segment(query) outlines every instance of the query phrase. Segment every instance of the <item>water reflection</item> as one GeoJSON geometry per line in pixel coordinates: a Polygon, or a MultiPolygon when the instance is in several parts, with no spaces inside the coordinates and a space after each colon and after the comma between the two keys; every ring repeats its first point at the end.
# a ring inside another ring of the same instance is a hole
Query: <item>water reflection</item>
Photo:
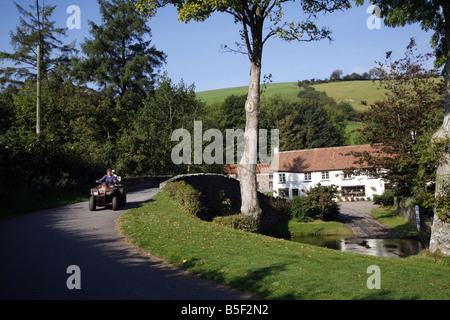
{"type": "Polygon", "coordinates": [[[311,236],[309,237],[296,237],[292,238],[293,241],[315,245],[344,251],[353,252],[377,256],[394,257],[405,257],[419,253],[423,249],[422,244],[420,241],[412,239],[372,239],[350,238],[343,238],[339,236],[319,236],[315,237],[311,236]]]}

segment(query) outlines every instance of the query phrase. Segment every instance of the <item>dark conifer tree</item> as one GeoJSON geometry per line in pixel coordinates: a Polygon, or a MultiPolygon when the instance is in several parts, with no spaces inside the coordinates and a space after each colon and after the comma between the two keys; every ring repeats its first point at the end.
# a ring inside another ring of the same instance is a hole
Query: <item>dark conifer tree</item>
{"type": "Polygon", "coordinates": [[[68,66],[70,59],[70,54],[75,51],[74,43],[67,45],[62,42],[61,38],[66,36],[66,28],[55,28],[55,22],[50,19],[56,6],[40,5],[39,1],[35,0],[35,3],[30,5],[28,11],[17,3],[15,4],[20,15],[20,23],[16,28],[15,32],[11,31],[10,35],[13,52],[11,53],[4,51],[0,52],[0,61],[10,62],[7,66],[0,69],[0,83],[4,85],[6,84],[21,85],[27,80],[36,81],[37,67],[37,45],[40,44],[41,58],[41,72],[43,80],[50,74],[55,73],[64,66],[68,66]]]}
{"type": "Polygon", "coordinates": [[[86,57],[80,61],[76,70],[80,79],[86,82],[92,82],[116,98],[123,98],[132,93],[138,94],[141,98],[153,90],[158,70],[165,62],[165,54],[151,45],[151,31],[147,24],[147,20],[137,12],[133,1],[125,0],[98,0],[102,21],[100,25],[90,21],[90,33],[92,38],[86,39],[82,46],[82,50],[86,57]]]}

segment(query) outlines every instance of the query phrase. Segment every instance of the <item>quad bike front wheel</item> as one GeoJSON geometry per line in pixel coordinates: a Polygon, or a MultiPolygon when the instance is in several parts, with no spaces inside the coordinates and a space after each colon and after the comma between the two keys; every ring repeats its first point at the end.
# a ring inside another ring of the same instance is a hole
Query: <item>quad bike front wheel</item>
{"type": "Polygon", "coordinates": [[[89,210],[91,211],[95,211],[96,209],[96,201],[94,196],[90,196],[89,203],[89,210]]]}

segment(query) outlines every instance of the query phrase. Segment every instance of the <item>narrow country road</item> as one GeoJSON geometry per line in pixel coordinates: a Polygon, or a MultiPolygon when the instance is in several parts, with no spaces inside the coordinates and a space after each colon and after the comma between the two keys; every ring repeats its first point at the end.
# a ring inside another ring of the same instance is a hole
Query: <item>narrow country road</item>
{"type": "MultiPolygon", "coordinates": [[[[0,222],[0,299],[6,300],[69,299],[108,299],[195,300],[250,299],[247,295],[195,276],[185,271],[172,266],[159,259],[141,253],[129,245],[119,234],[116,229],[116,220],[124,211],[114,211],[107,209],[100,209],[94,212],[88,211],[88,204],[85,202],[29,214],[0,222]],[[69,289],[66,283],[73,272],[66,269],[74,264],[80,268],[80,289],[69,289]]],[[[160,190],[156,188],[128,194],[128,203],[124,210],[129,209],[154,196],[160,190]]]]}
{"type": "Polygon", "coordinates": [[[400,236],[384,226],[377,220],[370,213],[373,208],[379,207],[371,202],[360,201],[362,202],[342,202],[339,204],[340,210],[339,220],[345,224],[355,235],[361,238],[398,238],[400,236]]]}

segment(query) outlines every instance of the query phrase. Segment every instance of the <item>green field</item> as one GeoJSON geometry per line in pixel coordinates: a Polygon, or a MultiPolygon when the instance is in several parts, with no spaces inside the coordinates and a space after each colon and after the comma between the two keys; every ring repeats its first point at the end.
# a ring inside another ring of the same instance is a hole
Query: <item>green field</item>
{"type": "MultiPolygon", "coordinates": [[[[383,90],[379,90],[378,84],[369,80],[367,81],[350,81],[334,82],[314,85],[313,87],[319,91],[325,91],[329,97],[333,97],[336,101],[348,101],[358,111],[363,111],[366,107],[361,104],[361,101],[366,101],[369,105],[382,97],[383,90]]],[[[241,87],[228,88],[206,91],[198,92],[197,96],[201,98],[204,102],[210,103],[216,101],[223,101],[227,96],[234,95],[242,95],[247,93],[248,88],[246,85],[241,87]]],[[[292,101],[296,101],[299,89],[296,82],[286,82],[284,83],[278,83],[268,84],[266,89],[263,94],[263,97],[272,95],[279,94],[292,100],[292,101]]]]}
{"type": "MultiPolygon", "coordinates": [[[[204,101],[208,103],[216,101],[221,102],[227,97],[231,95],[242,95],[247,94],[248,90],[248,86],[243,86],[241,87],[237,87],[197,92],[197,96],[201,98],[204,101]]],[[[292,100],[298,99],[297,96],[299,89],[296,83],[287,82],[285,83],[280,83],[268,84],[266,89],[263,94],[263,96],[268,96],[276,94],[280,94],[292,100]]]]}

